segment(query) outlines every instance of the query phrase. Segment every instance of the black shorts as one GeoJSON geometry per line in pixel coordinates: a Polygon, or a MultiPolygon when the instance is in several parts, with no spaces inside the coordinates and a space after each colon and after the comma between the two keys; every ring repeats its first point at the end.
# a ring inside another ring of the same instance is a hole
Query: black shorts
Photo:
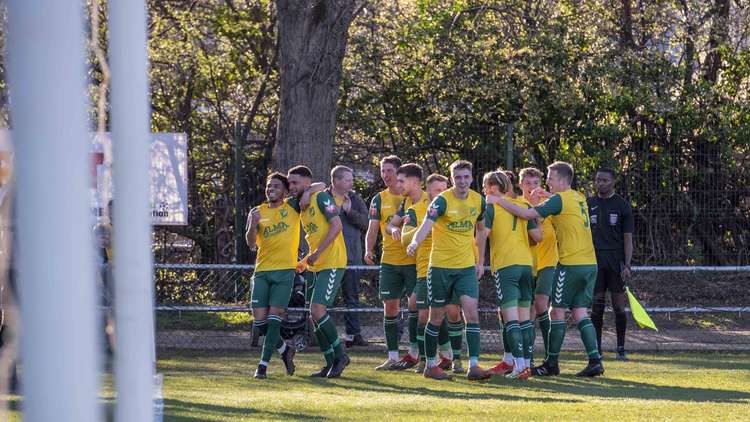
{"type": "Polygon", "coordinates": [[[621,272],[624,265],[624,254],[620,251],[602,251],[596,253],[598,266],[597,281],[594,290],[595,296],[597,293],[601,294],[607,291],[614,293],[625,293],[625,285],[621,275],[621,272]]]}

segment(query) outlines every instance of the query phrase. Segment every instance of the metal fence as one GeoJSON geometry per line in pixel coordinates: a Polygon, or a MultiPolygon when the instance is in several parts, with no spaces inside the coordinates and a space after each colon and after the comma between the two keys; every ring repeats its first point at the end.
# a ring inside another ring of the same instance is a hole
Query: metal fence
{"type": "MultiPolygon", "coordinates": [[[[155,287],[157,319],[157,345],[162,348],[227,349],[246,349],[256,344],[258,339],[252,335],[249,307],[253,269],[251,265],[192,264],[155,264],[155,287]]],[[[750,303],[735,295],[710,303],[695,303],[687,295],[682,304],[679,297],[669,297],[669,280],[680,280],[680,289],[704,296],[701,290],[712,289],[711,284],[729,283],[741,290],[750,289],[750,266],[742,267],[635,267],[630,285],[643,300],[644,306],[659,319],[668,323],[675,315],[716,314],[733,313],[740,316],[750,311],[750,303]]],[[[362,335],[375,345],[383,342],[382,305],[378,298],[378,266],[350,266],[359,273],[360,300],[361,308],[346,308],[340,301],[330,311],[342,334],[347,313],[356,313],[359,317],[362,335]]],[[[502,343],[494,299],[494,285],[484,278],[480,283],[480,321],[483,331],[482,340],[484,351],[500,350],[502,343]]],[[[308,315],[304,307],[290,307],[281,334],[301,350],[314,342],[307,320],[308,315]]],[[[401,343],[408,343],[406,326],[406,304],[403,300],[401,327],[403,334],[401,343]]]]}

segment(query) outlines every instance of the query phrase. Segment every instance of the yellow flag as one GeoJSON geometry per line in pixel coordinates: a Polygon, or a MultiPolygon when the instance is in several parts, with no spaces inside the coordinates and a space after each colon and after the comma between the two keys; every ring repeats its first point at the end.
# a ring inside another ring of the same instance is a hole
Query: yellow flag
{"type": "Polygon", "coordinates": [[[627,286],[626,288],[626,293],[628,298],[630,309],[634,319],[641,329],[645,327],[658,331],[658,329],[655,324],[641,304],[640,304],[635,296],[627,286]]]}

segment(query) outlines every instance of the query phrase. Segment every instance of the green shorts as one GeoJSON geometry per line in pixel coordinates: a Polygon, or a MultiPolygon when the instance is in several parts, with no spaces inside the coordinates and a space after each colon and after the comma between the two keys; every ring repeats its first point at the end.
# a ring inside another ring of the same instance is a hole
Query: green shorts
{"type": "Polygon", "coordinates": [[[251,308],[261,308],[274,307],[286,309],[288,306],[293,286],[295,274],[295,269],[288,269],[284,270],[276,270],[255,272],[252,278],[251,308]]]}
{"type": "Polygon", "coordinates": [[[400,299],[405,295],[410,296],[414,291],[416,283],[416,265],[412,264],[408,265],[401,265],[381,264],[379,276],[379,295],[381,300],[400,299]]]}
{"type": "Polygon", "coordinates": [[[550,297],[554,288],[554,279],[555,267],[546,267],[538,270],[536,280],[534,293],[550,297]]]}
{"type": "Polygon", "coordinates": [[[429,306],[427,290],[427,281],[426,277],[417,278],[417,279],[414,291],[416,295],[416,306],[417,310],[422,310],[429,309],[429,306]]]}
{"type": "Polygon", "coordinates": [[[597,265],[568,265],[558,264],[555,271],[554,276],[555,286],[553,292],[551,306],[557,308],[591,308],[593,292],[596,283],[597,275],[597,265]]]}
{"type": "Polygon", "coordinates": [[[532,299],[533,284],[532,267],[525,265],[513,265],[496,270],[493,276],[496,289],[496,300],[497,306],[503,309],[514,307],[529,307],[532,299]]]}
{"type": "Polygon", "coordinates": [[[309,304],[320,304],[329,307],[333,306],[335,300],[337,295],[345,272],[345,268],[337,268],[335,269],[326,269],[315,272],[307,272],[305,276],[306,286],[306,302],[309,304]]]}
{"type": "Polygon", "coordinates": [[[435,267],[429,267],[427,279],[427,293],[430,306],[435,307],[442,307],[448,304],[456,304],[460,303],[460,297],[466,295],[473,298],[478,299],[479,293],[475,267],[471,267],[458,269],[451,269],[435,267]]]}

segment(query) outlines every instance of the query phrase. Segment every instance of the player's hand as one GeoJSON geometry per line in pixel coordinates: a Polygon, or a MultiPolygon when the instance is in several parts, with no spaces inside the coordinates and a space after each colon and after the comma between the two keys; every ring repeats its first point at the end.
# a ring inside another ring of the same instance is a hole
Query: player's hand
{"type": "Polygon", "coordinates": [[[258,207],[255,207],[251,209],[250,218],[251,227],[253,227],[257,225],[258,224],[261,217],[260,211],[258,207]]]}
{"type": "Polygon", "coordinates": [[[418,247],[418,244],[415,242],[413,241],[407,246],[406,251],[409,256],[414,256],[415,253],[418,247]]]}
{"type": "Polygon", "coordinates": [[[401,229],[399,228],[392,228],[391,232],[391,236],[394,241],[400,241],[401,237],[401,229]]]}
{"type": "Polygon", "coordinates": [[[308,255],[306,259],[307,264],[310,265],[314,265],[315,261],[316,262],[320,255],[320,251],[316,250],[315,251],[308,255]]]}
{"type": "Polygon", "coordinates": [[[552,195],[551,194],[540,187],[538,187],[531,192],[531,198],[532,202],[538,202],[542,199],[546,199],[550,197],[552,195]]]}
{"type": "Polygon", "coordinates": [[[486,203],[491,204],[499,204],[499,199],[503,198],[502,197],[501,195],[490,194],[486,196],[486,203]]]}
{"type": "Polygon", "coordinates": [[[343,211],[347,213],[350,212],[351,208],[352,205],[351,200],[348,195],[346,195],[343,203],[342,206],[343,211]]]}
{"type": "Polygon", "coordinates": [[[296,268],[296,272],[298,273],[302,273],[307,270],[308,265],[307,262],[307,256],[297,263],[296,268]]]}
{"type": "Polygon", "coordinates": [[[364,260],[367,265],[375,265],[375,263],[374,256],[372,252],[366,252],[364,256],[364,260]]]}
{"type": "Polygon", "coordinates": [[[484,269],[484,265],[479,263],[478,262],[475,266],[476,273],[477,277],[477,280],[481,280],[485,270],[484,269]]]}
{"type": "Polygon", "coordinates": [[[624,281],[626,281],[630,279],[632,275],[630,267],[624,265],[621,271],[621,276],[624,281]]]}
{"type": "Polygon", "coordinates": [[[403,220],[403,225],[406,226],[410,221],[410,219],[409,215],[407,215],[403,217],[402,222],[403,220]]]}

